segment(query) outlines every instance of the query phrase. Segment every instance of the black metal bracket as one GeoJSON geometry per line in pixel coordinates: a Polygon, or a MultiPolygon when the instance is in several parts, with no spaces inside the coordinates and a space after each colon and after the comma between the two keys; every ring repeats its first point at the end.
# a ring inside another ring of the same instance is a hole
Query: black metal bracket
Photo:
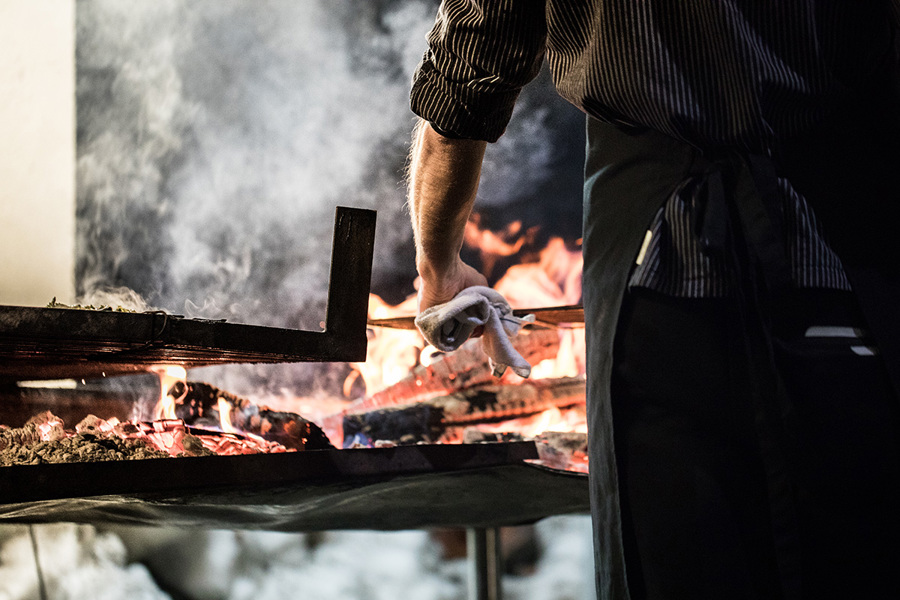
{"type": "Polygon", "coordinates": [[[154,312],[143,313],[12,306],[0,306],[0,379],[13,380],[81,378],[146,371],[155,365],[180,365],[187,368],[230,363],[352,362],[365,360],[367,343],[366,322],[373,256],[376,213],[370,210],[338,207],[336,213],[325,330],[317,332],[186,318],[154,312]]]}
{"type": "Polygon", "coordinates": [[[338,207],[336,211],[327,307],[325,334],[341,340],[355,339],[361,346],[361,353],[352,360],[358,361],[365,360],[367,317],[373,257],[376,211],[338,207]]]}

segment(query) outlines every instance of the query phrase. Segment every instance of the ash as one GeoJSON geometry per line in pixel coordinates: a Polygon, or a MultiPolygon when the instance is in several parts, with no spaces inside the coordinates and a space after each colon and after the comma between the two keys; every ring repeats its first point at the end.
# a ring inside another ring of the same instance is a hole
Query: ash
{"type": "Polygon", "coordinates": [[[150,459],[169,457],[166,453],[151,447],[142,439],[120,437],[105,434],[90,424],[101,421],[91,415],[76,427],[77,433],[65,431],[63,421],[48,411],[30,419],[22,428],[7,428],[0,425],[0,466],[25,465],[34,465],[46,463],[60,463],[150,459]]]}
{"type": "Polygon", "coordinates": [[[139,460],[154,458],[168,458],[168,454],[151,448],[143,440],[123,439],[111,437],[100,439],[90,435],[78,434],[72,437],[51,441],[41,441],[28,445],[16,445],[0,450],[0,466],[25,465],[35,465],[45,463],[58,463],[139,460]]]}
{"type": "MultiPolygon", "coordinates": [[[[112,599],[273,600],[285,597],[286,590],[295,590],[292,594],[315,600],[393,600],[400,597],[424,600],[466,600],[467,564],[463,558],[445,559],[435,538],[425,531],[380,532],[350,531],[309,534],[208,530],[186,531],[169,528],[128,528],[100,529],[89,525],[57,524],[33,527],[47,598],[58,600],[89,598],[100,600],[112,599]]],[[[585,516],[548,517],[533,528],[537,557],[527,575],[504,575],[502,596],[507,600],[592,600],[589,538],[590,520],[585,516]]],[[[40,597],[29,526],[0,526],[0,600],[30,600],[40,597]]]]}

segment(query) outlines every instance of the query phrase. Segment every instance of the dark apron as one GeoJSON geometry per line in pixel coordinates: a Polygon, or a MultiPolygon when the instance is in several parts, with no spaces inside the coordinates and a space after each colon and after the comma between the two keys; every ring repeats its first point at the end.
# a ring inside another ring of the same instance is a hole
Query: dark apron
{"type": "Polygon", "coordinates": [[[740,292],[745,307],[749,352],[759,360],[747,374],[749,384],[757,385],[760,445],[767,472],[780,571],[787,598],[799,595],[799,569],[794,548],[795,525],[786,457],[790,458],[789,401],[780,390],[777,374],[755,383],[754,374],[765,374],[770,361],[766,354],[765,303],[786,284],[785,261],[777,232],[778,211],[772,204],[775,170],[804,195],[825,229],[826,237],[841,259],[900,397],[900,239],[897,213],[900,206],[900,130],[894,126],[900,109],[893,101],[866,95],[867,105],[845,110],[831,122],[802,137],[786,142],[772,159],[737,154],[710,156],[687,144],[648,129],[624,129],[589,118],[584,209],[584,296],[588,357],[588,413],[596,571],[599,599],[628,598],[609,392],[614,336],[627,280],[646,230],[657,210],[686,177],[707,173],[708,213],[714,213],[702,229],[706,244],[725,252],[736,235],[741,242],[735,260],[744,266],[740,279],[748,282],[740,292]]]}

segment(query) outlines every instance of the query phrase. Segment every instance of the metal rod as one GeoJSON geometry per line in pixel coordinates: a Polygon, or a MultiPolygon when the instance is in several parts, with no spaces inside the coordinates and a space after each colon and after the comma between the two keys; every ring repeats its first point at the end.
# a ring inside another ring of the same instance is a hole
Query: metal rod
{"type": "Polygon", "coordinates": [[[157,311],[143,313],[44,307],[0,306],[0,381],[97,378],[107,375],[143,372],[156,364],[179,365],[187,368],[229,363],[354,362],[365,361],[367,344],[367,317],[374,245],[376,212],[369,210],[338,207],[335,212],[335,225],[324,332],[184,318],[157,311]]]}
{"type": "Polygon", "coordinates": [[[502,596],[501,581],[501,565],[499,532],[498,528],[468,528],[466,531],[468,563],[468,600],[501,600],[502,596]]]}
{"type": "Polygon", "coordinates": [[[28,527],[33,553],[40,600],[46,600],[48,599],[45,582],[39,554],[39,550],[34,525],[30,524],[28,527]]]}

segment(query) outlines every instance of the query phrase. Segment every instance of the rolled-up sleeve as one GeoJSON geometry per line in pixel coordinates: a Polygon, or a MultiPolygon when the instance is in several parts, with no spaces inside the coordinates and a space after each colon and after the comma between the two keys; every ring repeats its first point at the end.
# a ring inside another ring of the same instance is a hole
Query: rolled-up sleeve
{"type": "Polygon", "coordinates": [[[543,58],[546,39],[545,7],[543,0],[444,0],[439,9],[436,22],[428,37],[429,48],[414,74],[411,95],[411,108],[414,113],[437,126],[441,130],[461,137],[494,142],[501,136],[510,120],[515,102],[522,87],[538,74],[543,58]]]}

